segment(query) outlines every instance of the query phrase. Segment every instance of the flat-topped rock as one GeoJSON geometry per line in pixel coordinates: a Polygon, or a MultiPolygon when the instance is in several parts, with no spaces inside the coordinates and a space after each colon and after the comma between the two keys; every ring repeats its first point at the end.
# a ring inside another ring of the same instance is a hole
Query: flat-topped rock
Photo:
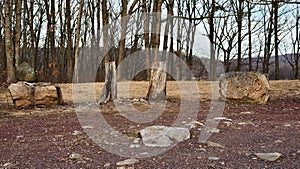
{"type": "Polygon", "coordinates": [[[62,104],[63,102],[61,90],[59,86],[55,86],[49,83],[34,83],[20,82],[22,83],[11,84],[8,88],[11,94],[13,102],[15,106],[20,108],[38,105],[42,105],[49,106],[53,105],[62,104]]]}

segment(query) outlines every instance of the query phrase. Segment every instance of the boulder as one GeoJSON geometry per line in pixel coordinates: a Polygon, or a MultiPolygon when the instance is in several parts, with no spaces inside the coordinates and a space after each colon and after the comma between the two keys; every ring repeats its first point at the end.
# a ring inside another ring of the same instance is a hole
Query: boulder
{"type": "Polygon", "coordinates": [[[268,101],[270,96],[269,93],[269,83],[268,79],[266,75],[254,72],[230,72],[232,73],[227,73],[222,75],[220,81],[219,86],[220,84],[220,93],[222,97],[228,100],[233,100],[242,102],[253,103],[264,104],[268,101]]]}
{"type": "Polygon", "coordinates": [[[8,88],[11,94],[13,102],[14,103],[16,107],[21,108],[30,106],[41,105],[49,106],[63,103],[62,95],[60,87],[52,85],[49,83],[32,83],[22,82],[24,83],[11,84],[8,88]]]}
{"type": "Polygon", "coordinates": [[[35,73],[34,68],[33,68],[30,66],[25,62],[21,63],[23,64],[20,64],[16,70],[16,74],[17,80],[22,81],[32,82],[36,80],[35,77],[35,73]]]}
{"type": "Polygon", "coordinates": [[[187,128],[177,127],[157,126],[149,126],[151,127],[147,127],[139,131],[140,136],[141,134],[142,140],[145,146],[154,147],[167,147],[175,143],[181,142],[190,138],[190,133],[188,129],[187,128]]]}

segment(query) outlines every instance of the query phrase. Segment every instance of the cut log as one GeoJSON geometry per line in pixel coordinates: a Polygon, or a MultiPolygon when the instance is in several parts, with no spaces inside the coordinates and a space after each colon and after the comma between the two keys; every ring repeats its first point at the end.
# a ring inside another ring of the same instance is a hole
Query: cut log
{"type": "Polygon", "coordinates": [[[98,101],[98,104],[102,104],[105,103],[110,102],[117,98],[117,84],[116,67],[114,60],[113,62],[111,62],[105,63],[105,83],[101,93],[100,97],[98,101]]]}
{"type": "Polygon", "coordinates": [[[270,95],[269,94],[269,82],[266,76],[266,75],[258,73],[252,72],[232,72],[222,75],[221,77],[219,85],[220,85],[220,95],[227,100],[251,103],[266,104],[269,99],[270,95]]]}
{"type": "Polygon", "coordinates": [[[162,62],[154,62],[151,71],[151,75],[150,79],[148,92],[146,98],[146,100],[162,100],[166,98],[166,77],[167,79],[166,66],[167,68],[166,62],[160,61],[162,62]]]}
{"type": "Polygon", "coordinates": [[[23,107],[42,105],[49,106],[53,105],[62,104],[63,100],[61,90],[59,86],[55,86],[50,84],[51,83],[32,83],[22,82],[24,83],[11,84],[8,88],[11,94],[14,105],[19,108],[25,108],[23,107]]]}

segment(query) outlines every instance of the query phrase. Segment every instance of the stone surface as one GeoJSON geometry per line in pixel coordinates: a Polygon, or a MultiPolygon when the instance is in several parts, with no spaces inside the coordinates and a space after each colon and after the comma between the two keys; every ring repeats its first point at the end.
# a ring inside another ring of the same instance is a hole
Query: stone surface
{"type": "Polygon", "coordinates": [[[186,128],[177,127],[157,126],[149,126],[151,127],[146,127],[146,128],[139,131],[140,134],[142,138],[142,140],[145,146],[154,147],[167,147],[174,143],[179,142],[181,142],[190,138],[190,133],[188,129],[186,128]]]}
{"type": "Polygon", "coordinates": [[[205,144],[209,147],[222,148],[226,148],[222,145],[211,141],[207,141],[203,144],[205,144]]]}
{"type": "Polygon", "coordinates": [[[25,62],[23,62],[23,63],[19,65],[19,66],[16,70],[16,74],[17,80],[22,81],[32,82],[36,80],[35,75],[35,73],[34,68],[33,68],[30,66],[25,62]]]}
{"type": "Polygon", "coordinates": [[[72,153],[69,157],[70,160],[82,160],[83,158],[83,156],[81,154],[77,153],[72,153]]]}
{"type": "Polygon", "coordinates": [[[255,153],[254,155],[258,157],[260,159],[267,161],[275,161],[282,156],[282,154],[277,152],[273,152],[275,153],[255,153]]]}
{"type": "Polygon", "coordinates": [[[29,83],[25,82],[23,83],[11,84],[8,88],[11,94],[13,102],[14,102],[15,106],[21,108],[31,106],[40,105],[44,105],[48,106],[58,104],[62,104],[63,102],[61,91],[59,87],[58,86],[54,86],[49,83],[29,83]]]}
{"type": "Polygon", "coordinates": [[[134,159],[126,159],[126,160],[118,162],[117,164],[118,166],[133,165],[140,162],[138,161],[140,160],[134,159]]]}
{"type": "Polygon", "coordinates": [[[219,82],[220,88],[220,93],[222,97],[228,100],[241,101],[239,102],[253,103],[264,104],[268,101],[270,96],[269,91],[270,85],[269,87],[269,82],[266,76],[262,74],[253,72],[230,72],[232,73],[227,73],[221,76],[220,83],[219,82]]]}

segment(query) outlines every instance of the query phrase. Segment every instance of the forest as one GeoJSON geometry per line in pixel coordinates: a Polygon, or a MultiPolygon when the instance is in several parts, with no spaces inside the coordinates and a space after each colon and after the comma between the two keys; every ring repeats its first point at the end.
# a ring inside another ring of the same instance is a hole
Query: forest
{"type": "MultiPolygon", "coordinates": [[[[171,72],[175,71],[176,79],[189,80],[193,78],[188,76],[182,77],[184,70],[175,62],[185,62],[190,69],[197,64],[203,69],[209,69],[207,79],[214,80],[217,76],[217,64],[221,63],[224,72],[235,71],[257,71],[267,74],[272,74],[272,79],[282,79],[281,75],[288,72],[288,79],[299,79],[300,34],[299,30],[300,12],[300,2],[296,0],[188,0],[125,0],[121,1],[111,0],[78,0],[74,1],[66,0],[2,0],[0,4],[0,63],[1,81],[9,83],[18,81],[16,74],[19,68],[23,63],[27,63],[35,71],[36,81],[67,82],[80,82],[92,80],[86,77],[91,75],[93,80],[104,81],[104,62],[115,61],[118,68],[118,79],[127,79],[132,76],[127,74],[144,68],[136,68],[139,64],[147,68],[156,60],[167,61],[167,65],[171,72]],[[199,36],[207,37],[208,49],[203,53],[199,52],[204,43],[199,36]],[[136,60],[131,59],[128,64],[121,68],[120,63],[131,54],[136,60]]],[[[137,72],[139,77],[134,78],[142,80],[149,79],[150,71],[146,70],[141,73],[137,72]]]]}

